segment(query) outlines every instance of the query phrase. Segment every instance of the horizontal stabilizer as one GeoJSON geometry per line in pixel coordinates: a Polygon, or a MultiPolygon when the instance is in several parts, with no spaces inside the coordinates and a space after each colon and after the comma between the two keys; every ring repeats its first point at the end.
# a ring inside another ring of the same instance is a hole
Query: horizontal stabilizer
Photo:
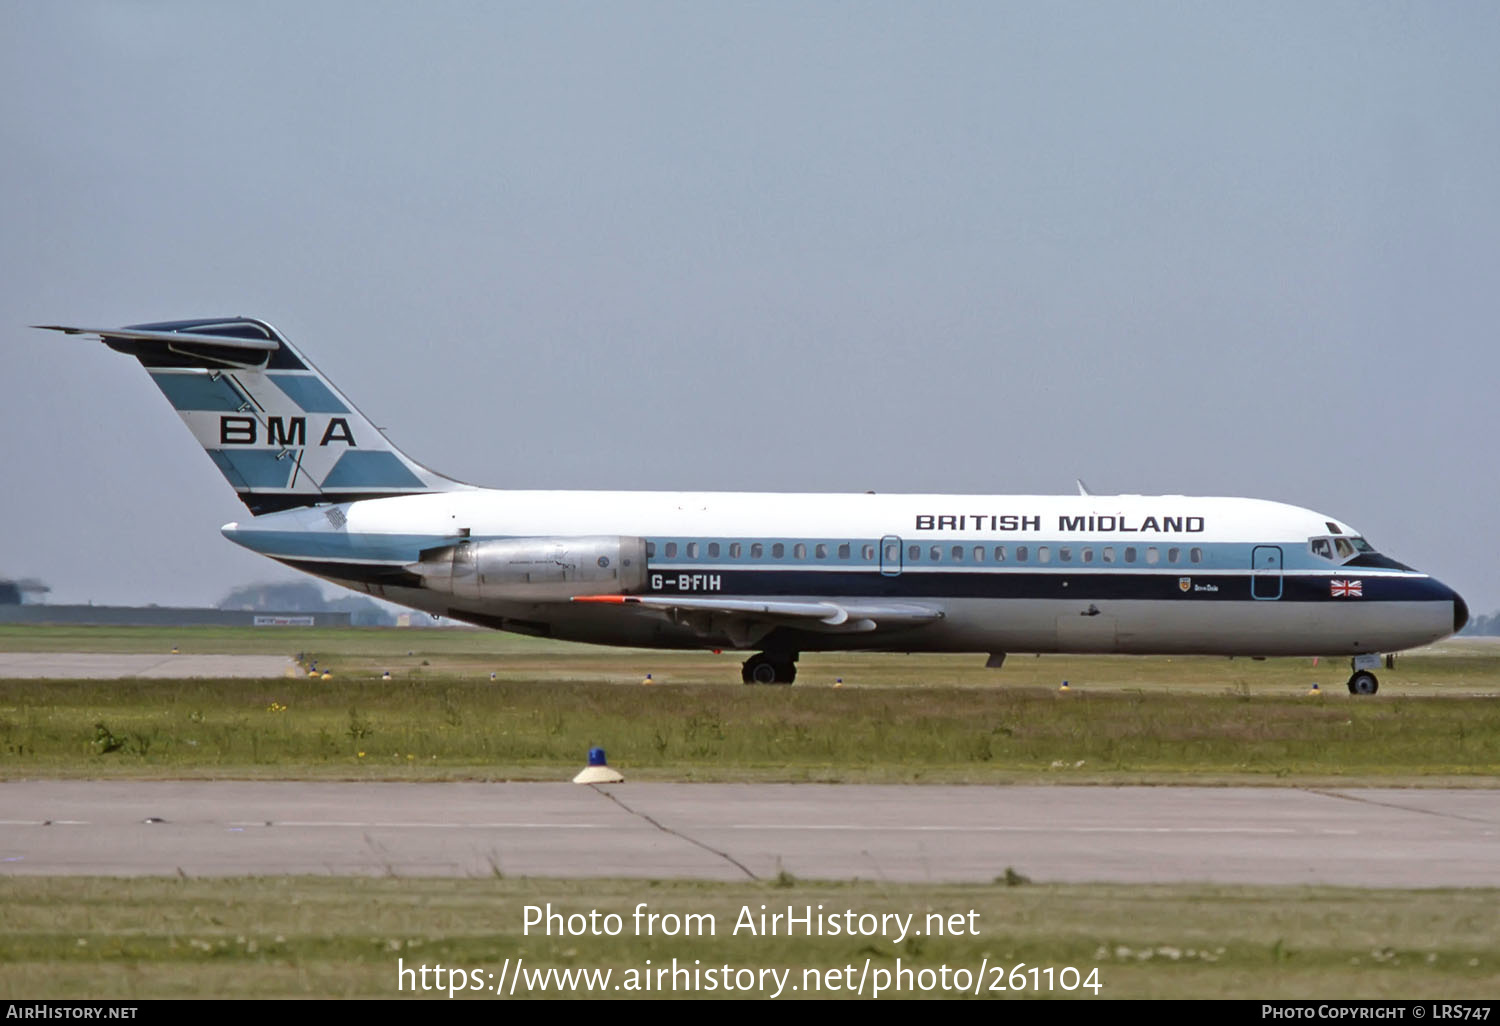
{"type": "Polygon", "coordinates": [[[169,345],[195,343],[231,349],[241,349],[259,352],[272,352],[282,347],[278,340],[262,338],[250,338],[182,332],[129,329],[99,329],[52,325],[33,325],[36,329],[57,331],[70,335],[97,335],[101,340],[110,339],[149,342],[157,342],[169,345]]]}

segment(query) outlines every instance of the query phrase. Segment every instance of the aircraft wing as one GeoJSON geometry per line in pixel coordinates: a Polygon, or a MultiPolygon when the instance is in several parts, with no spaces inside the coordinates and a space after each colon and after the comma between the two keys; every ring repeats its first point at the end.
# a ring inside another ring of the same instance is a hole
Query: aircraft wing
{"type": "Polygon", "coordinates": [[[739,637],[749,637],[757,626],[766,630],[778,625],[831,633],[858,633],[918,626],[943,619],[943,610],[930,606],[911,603],[817,600],[789,600],[693,595],[602,595],[574,597],[572,602],[628,606],[661,611],[679,623],[693,628],[704,634],[726,632],[739,637]]]}

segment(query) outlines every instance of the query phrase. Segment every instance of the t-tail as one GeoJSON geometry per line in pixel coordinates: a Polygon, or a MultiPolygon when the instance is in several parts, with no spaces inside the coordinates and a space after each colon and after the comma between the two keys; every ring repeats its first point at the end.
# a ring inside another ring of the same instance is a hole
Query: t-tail
{"type": "Polygon", "coordinates": [[[137,358],[254,516],[300,506],[469,488],[423,466],[402,453],[272,326],[257,319],[239,317],[161,322],[108,330],[52,325],[39,328],[99,337],[109,347],[137,358]]]}

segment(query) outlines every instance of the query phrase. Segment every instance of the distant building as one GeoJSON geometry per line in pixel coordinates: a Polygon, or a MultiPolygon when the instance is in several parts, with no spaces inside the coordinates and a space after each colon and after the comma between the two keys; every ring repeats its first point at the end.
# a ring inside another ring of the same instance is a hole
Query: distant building
{"type": "Polygon", "coordinates": [[[0,603],[0,624],[40,624],[95,626],[257,626],[275,629],[302,627],[351,627],[351,614],[347,612],[282,610],[226,610],[192,607],[11,604],[0,603]]]}

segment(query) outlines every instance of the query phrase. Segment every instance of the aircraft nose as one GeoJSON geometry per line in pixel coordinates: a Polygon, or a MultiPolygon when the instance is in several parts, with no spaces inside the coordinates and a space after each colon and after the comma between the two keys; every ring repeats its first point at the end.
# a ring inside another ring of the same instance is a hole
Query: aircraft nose
{"type": "Polygon", "coordinates": [[[1460,632],[1467,624],[1470,616],[1468,606],[1459,594],[1455,590],[1452,594],[1453,600],[1453,612],[1454,633],[1460,632]]]}

